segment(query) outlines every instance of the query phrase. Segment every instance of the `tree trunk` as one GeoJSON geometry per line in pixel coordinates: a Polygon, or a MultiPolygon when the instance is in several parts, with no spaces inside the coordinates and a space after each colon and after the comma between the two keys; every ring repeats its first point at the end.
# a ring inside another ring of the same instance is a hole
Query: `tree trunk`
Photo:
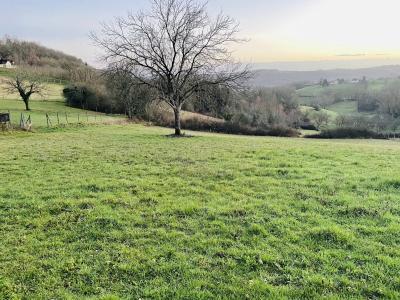
{"type": "Polygon", "coordinates": [[[25,105],[26,109],[26,111],[30,111],[29,103],[29,99],[24,99],[23,101],[25,105]]]}
{"type": "Polygon", "coordinates": [[[181,118],[180,114],[181,112],[179,107],[178,109],[174,109],[175,121],[175,135],[180,136],[181,134],[181,118]]]}

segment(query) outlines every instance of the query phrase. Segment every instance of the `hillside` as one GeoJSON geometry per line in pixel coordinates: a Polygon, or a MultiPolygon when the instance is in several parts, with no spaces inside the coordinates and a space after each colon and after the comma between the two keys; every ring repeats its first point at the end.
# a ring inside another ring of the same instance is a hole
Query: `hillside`
{"type": "Polygon", "coordinates": [[[15,67],[18,69],[26,69],[47,80],[61,80],[65,82],[70,81],[81,82],[93,78],[97,71],[93,68],[85,63],[80,59],[70,55],[40,45],[34,42],[16,40],[14,39],[4,39],[0,41],[0,58],[8,59],[14,61],[15,67]]]}
{"type": "Polygon", "coordinates": [[[13,60],[15,64],[20,66],[23,65],[27,66],[59,68],[64,69],[68,67],[77,67],[85,65],[82,60],[70,55],[45,47],[33,42],[16,40],[17,39],[4,38],[6,39],[0,40],[0,57],[3,58],[13,60]]]}
{"type": "Polygon", "coordinates": [[[270,87],[290,85],[298,83],[318,83],[322,78],[330,81],[338,79],[352,80],[353,79],[360,79],[365,76],[367,79],[396,78],[400,76],[400,65],[394,65],[392,66],[385,66],[369,68],[355,69],[341,69],[331,70],[309,71],[290,71],[268,70],[259,70],[254,72],[254,77],[250,82],[251,86],[262,87],[270,87]]]}
{"type": "Polygon", "coordinates": [[[348,117],[360,121],[360,118],[366,120],[384,120],[381,118],[387,118],[388,122],[397,123],[394,119],[390,119],[383,112],[384,107],[379,106],[384,103],[385,99],[389,99],[390,103],[394,103],[391,98],[384,98],[385,92],[389,89],[393,88],[393,86],[397,87],[400,81],[396,78],[384,79],[370,80],[363,83],[355,83],[347,82],[339,84],[332,84],[328,86],[321,86],[320,84],[312,85],[296,90],[297,98],[300,105],[307,108],[307,110],[324,109],[330,116],[331,125],[335,125],[334,122],[337,116],[348,117]],[[371,101],[376,104],[369,107],[364,105],[366,101],[371,101]]]}

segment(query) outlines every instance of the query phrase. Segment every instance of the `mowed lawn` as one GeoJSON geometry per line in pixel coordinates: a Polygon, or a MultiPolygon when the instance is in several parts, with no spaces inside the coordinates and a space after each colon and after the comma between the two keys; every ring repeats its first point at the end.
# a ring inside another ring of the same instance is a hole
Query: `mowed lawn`
{"type": "Polygon", "coordinates": [[[2,177],[0,188],[0,299],[302,299],[399,299],[400,291],[400,143],[393,141],[324,141],[300,139],[245,137],[196,133],[196,137],[179,139],[165,137],[171,130],[135,125],[114,125],[70,128],[52,132],[0,134],[0,165],[2,177]]]}

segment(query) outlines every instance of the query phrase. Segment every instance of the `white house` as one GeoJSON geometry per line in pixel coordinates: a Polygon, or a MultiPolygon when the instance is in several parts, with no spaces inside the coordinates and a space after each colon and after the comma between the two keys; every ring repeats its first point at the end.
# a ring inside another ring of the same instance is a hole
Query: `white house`
{"type": "Polygon", "coordinates": [[[11,60],[5,59],[1,59],[0,57],[0,68],[8,68],[6,69],[14,68],[14,62],[11,60]]]}

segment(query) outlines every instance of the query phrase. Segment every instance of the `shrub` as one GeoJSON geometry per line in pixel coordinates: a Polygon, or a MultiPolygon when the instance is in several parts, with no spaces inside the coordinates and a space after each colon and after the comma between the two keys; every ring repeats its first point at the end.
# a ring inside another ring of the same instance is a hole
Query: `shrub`
{"type": "Polygon", "coordinates": [[[324,130],[320,133],[318,134],[305,136],[308,138],[332,139],[351,139],[362,138],[381,139],[385,139],[386,137],[382,134],[377,133],[373,131],[367,129],[355,128],[335,128],[337,129],[332,129],[324,130]]]}
{"type": "Polygon", "coordinates": [[[304,130],[309,130],[316,131],[318,130],[316,126],[313,124],[309,122],[304,122],[300,124],[300,128],[304,130]]]}
{"type": "MultiPolygon", "coordinates": [[[[269,128],[256,128],[230,121],[225,121],[221,119],[212,118],[200,115],[192,114],[191,115],[182,117],[181,124],[182,128],[187,130],[202,131],[206,131],[218,133],[233,134],[243,135],[266,136],[291,137],[298,137],[300,133],[296,130],[285,126],[273,126],[269,128]]],[[[163,110],[159,108],[152,111],[151,121],[160,126],[174,127],[173,118],[166,108],[163,110]]]]}
{"type": "Polygon", "coordinates": [[[232,121],[220,122],[204,122],[203,120],[194,118],[195,119],[188,119],[182,122],[182,128],[189,130],[196,130],[209,131],[217,133],[233,134],[242,135],[265,136],[290,137],[298,137],[300,133],[296,130],[288,127],[282,126],[276,126],[269,128],[256,128],[231,122],[232,121]]]}
{"type": "Polygon", "coordinates": [[[74,85],[70,85],[63,89],[63,94],[67,105],[73,107],[90,110],[101,112],[109,113],[118,112],[113,102],[108,99],[110,99],[105,90],[104,87],[100,86],[83,84],[76,84],[74,85]]]}

